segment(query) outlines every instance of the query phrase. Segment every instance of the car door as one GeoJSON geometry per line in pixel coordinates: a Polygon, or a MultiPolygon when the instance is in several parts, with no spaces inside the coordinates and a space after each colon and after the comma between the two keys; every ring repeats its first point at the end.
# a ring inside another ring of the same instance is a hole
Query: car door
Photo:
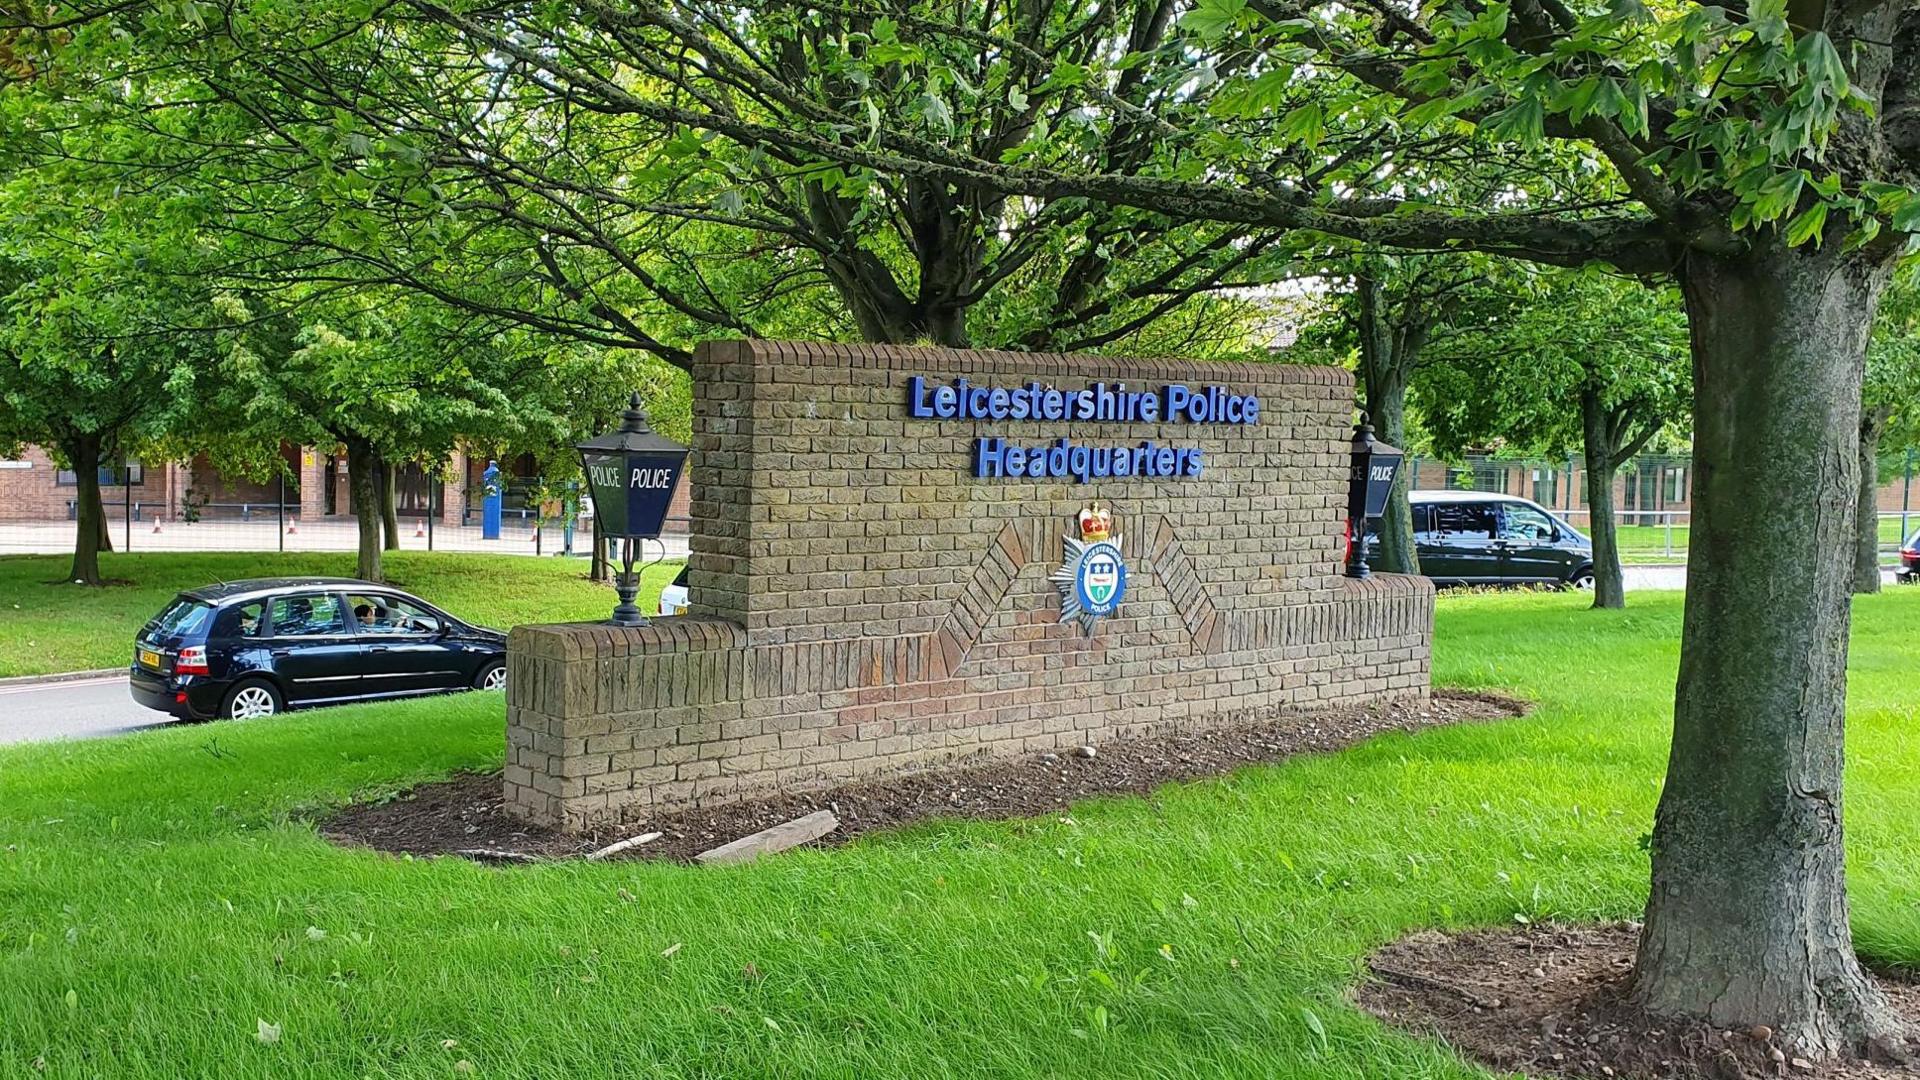
{"type": "Polygon", "coordinates": [[[456,643],[448,641],[442,617],[415,603],[387,592],[348,593],[348,605],[359,639],[366,649],[364,668],[368,682],[366,693],[413,693],[467,686],[471,664],[456,643]]]}
{"type": "Polygon", "coordinates": [[[352,633],[341,595],[325,592],[302,592],[273,597],[268,603],[268,635],[264,641],[272,667],[289,701],[304,702],[357,696],[363,692],[361,665],[364,650],[352,633]]]}
{"type": "Polygon", "coordinates": [[[1569,554],[1559,546],[1559,531],[1549,515],[1535,507],[1520,502],[1504,502],[1499,505],[1499,546],[1501,550],[1503,580],[1516,583],[1557,582],[1567,580],[1573,568],[1567,564],[1569,554]]]}
{"type": "Polygon", "coordinates": [[[1501,580],[1500,554],[1496,546],[1495,533],[1497,518],[1492,504],[1478,502],[1432,503],[1432,530],[1427,541],[1416,546],[1422,573],[1437,580],[1471,583],[1493,583],[1501,580]]]}

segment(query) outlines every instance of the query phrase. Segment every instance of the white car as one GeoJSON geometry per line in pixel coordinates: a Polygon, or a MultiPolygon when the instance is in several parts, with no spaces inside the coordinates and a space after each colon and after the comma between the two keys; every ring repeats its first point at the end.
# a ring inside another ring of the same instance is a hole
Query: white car
{"type": "Polygon", "coordinates": [[[688,589],[688,571],[684,566],[670,584],[662,590],[659,607],[659,614],[663,616],[675,616],[685,613],[689,606],[688,589]]]}

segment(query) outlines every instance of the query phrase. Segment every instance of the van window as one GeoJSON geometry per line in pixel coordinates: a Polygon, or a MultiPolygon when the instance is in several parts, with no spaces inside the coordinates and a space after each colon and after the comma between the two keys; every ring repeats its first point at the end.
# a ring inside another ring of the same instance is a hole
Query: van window
{"type": "Polygon", "coordinates": [[[1544,541],[1554,538],[1556,530],[1548,516],[1542,512],[1526,505],[1509,503],[1503,506],[1500,535],[1502,539],[1529,541],[1544,541]]]}
{"type": "Polygon", "coordinates": [[[1439,504],[1433,507],[1436,520],[1436,531],[1443,535],[1458,537],[1491,539],[1494,535],[1496,514],[1492,505],[1483,503],[1439,504]]]}

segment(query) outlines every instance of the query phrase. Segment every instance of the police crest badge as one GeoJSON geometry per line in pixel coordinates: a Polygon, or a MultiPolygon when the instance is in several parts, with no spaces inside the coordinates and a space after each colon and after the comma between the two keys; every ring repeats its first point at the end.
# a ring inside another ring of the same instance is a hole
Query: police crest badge
{"type": "Polygon", "coordinates": [[[1051,576],[1061,593],[1061,622],[1078,621],[1086,634],[1091,635],[1098,619],[1112,614],[1124,597],[1127,584],[1127,569],[1117,536],[1111,536],[1112,520],[1110,509],[1095,502],[1081,511],[1077,519],[1080,538],[1064,537],[1064,562],[1051,576]]]}

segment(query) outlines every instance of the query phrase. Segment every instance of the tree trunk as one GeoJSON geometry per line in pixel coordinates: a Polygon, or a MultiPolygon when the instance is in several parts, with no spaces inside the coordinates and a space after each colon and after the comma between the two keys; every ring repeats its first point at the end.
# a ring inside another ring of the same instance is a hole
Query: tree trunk
{"type": "MultiPolygon", "coordinates": [[[[1363,276],[1358,283],[1360,307],[1360,381],[1364,396],[1363,407],[1381,440],[1404,451],[1406,447],[1405,413],[1407,388],[1427,329],[1420,327],[1395,328],[1392,323],[1384,290],[1377,279],[1363,276]]],[[[1408,492],[1412,480],[1409,471],[1403,468],[1395,478],[1381,522],[1379,542],[1375,550],[1377,568],[1388,573],[1419,574],[1408,492]]]]}
{"type": "Polygon", "coordinates": [[[396,504],[396,474],[392,462],[385,459],[378,459],[380,515],[383,533],[383,546],[385,550],[399,550],[401,546],[396,504]]]}
{"type": "Polygon", "coordinates": [[[1858,455],[1860,472],[1855,509],[1855,535],[1852,592],[1856,594],[1878,593],[1881,583],[1878,527],[1878,459],[1879,443],[1891,411],[1886,406],[1875,406],[1863,410],[1859,431],[1858,455]]]}
{"type": "Polygon", "coordinates": [[[350,508],[356,519],[358,538],[357,576],[362,580],[378,582],[383,580],[381,530],[379,458],[366,442],[351,441],[346,444],[349,473],[350,508]]]}
{"type": "Polygon", "coordinates": [[[591,582],[603,583],[608,580],[609,575],[605,541],[601,529],[600,516],[596,513],[592,522],[592,551],[589,576],[591,582]]]}
{"type": "MultiPolygon", "coordinates": [[[[1415,574],[1419,572],[1408,492],[1411,484],[1411,472],[1403,467],[1395,478],[1381,522],[1378,551],[1378,568],[1385,572],[1415,574]]],[[[1367,380],[1367,399],[1365,407],[1379,439],[1404,451],[1406,444],[1406,380],[1391,375],[1377,382],[1371,376],[1367,380]]]]}
{"type": "Polygon", "coordinates": [[[76,540],[71,569],[67,577],[70,582],[93,586],[101,585],[103,581],[99,565],[99,555],[102,550],[111,550],[107,537],[104,510],[98,478],[102,441],[98,435],[79,435],[64,441],[62,448],[74,472],[76,484],[76,540]]]}
{"type": "Polygon", "coordinates": [[[1690,254],[1681,274],[1691,324],[1695,378],[1695,494],[1671,757],[1653,831],[1651,890],[1633,983],[1635,1000],[1656,1014],[1698,1017],[1724,1029],[1767,1024],[1801,1055],[1818,1058],[1862,1052],[1869,1039],[1901,1034],[1899,1023],[1853,953],[1845,879],[1841,796],[1849,596],[1864,348],[1887,267],[1858,253],[1844,254],[1836,236],[1822,250],[1763,248],[1734,260],[1690,254]]]}
{"type": "Polygon", "coordinates": [[[1609,435],[1607,411],[1599,389],[1585,385],[1581,392],[1584,464],[1589,514],[1589,533],[1593,548],[1594,608],[1620,609],[1625,607],[1624,575],[1619,551],[1613,502],[1613,482],[1616,474],[1615,459],[1617,448],[1609,435]]]}

